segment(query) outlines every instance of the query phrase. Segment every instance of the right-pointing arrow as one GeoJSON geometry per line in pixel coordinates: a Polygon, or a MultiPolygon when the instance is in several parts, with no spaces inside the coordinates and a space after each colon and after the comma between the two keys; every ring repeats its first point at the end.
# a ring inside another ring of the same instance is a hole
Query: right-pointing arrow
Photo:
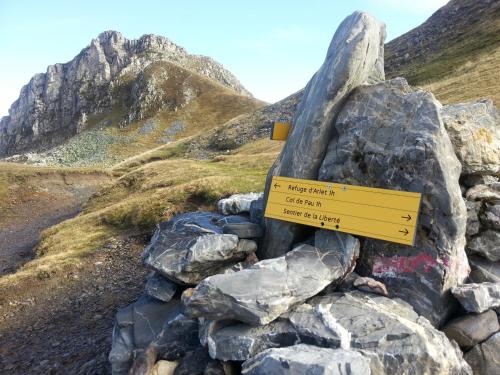
{"type": "Polygon", "coordinates": [[[404,218],[408,221],[410,221],[412,217],[408,214],[406,216],[402,216],[400,217],[404,218]]]}
{"type": "Polygon", "coordinates": [[[408,235],[409,232],[405,227],[404,230],[400,230],[399,232],[404,234],[405,236],[408,235]]]}

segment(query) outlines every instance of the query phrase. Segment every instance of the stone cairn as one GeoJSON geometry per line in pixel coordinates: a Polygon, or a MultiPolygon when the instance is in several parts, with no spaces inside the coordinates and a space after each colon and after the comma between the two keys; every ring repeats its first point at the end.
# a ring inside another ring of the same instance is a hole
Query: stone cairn
{"type": "Polygon", "coordinates": [[[323,65],[307,85],[294,117],[292,131],[281,154],[269,172],[264,194],[234,195],[218,202],[218,212],[187,212],[159,225],[143,256],[144,264],[153,270],[141,299],[117,312],[110,360],[114,374],[348,374],[500,374],[500,336],[498,318],[500,307],[500,114],[490,101],[442,106],[431,93],[411,88],[402,77],[385,82],[383,67],[384,25],[366,13],[356,12],[343,21],[333,38],[323,65]],[[263,218],[264,204],[273,175],[369,186],[423,193],[415,245],[411,247],[263,218]]]}

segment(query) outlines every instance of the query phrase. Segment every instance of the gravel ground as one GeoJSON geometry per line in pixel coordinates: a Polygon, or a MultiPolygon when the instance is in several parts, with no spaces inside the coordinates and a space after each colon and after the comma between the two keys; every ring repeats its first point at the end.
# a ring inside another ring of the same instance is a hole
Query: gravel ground
{"type": "Polygon", "coordinates": [[[70,266],[64,271],[44,279],[19,284],[0,295],[0,374],[107,374],[111,371],[107,359],[110,348],[112,328],[117,308],[124,306],[135,300],[142,292],[147,271],[141,264],[140,257],[149,237],[131,237],[114,240],[83,260],[83,264],[79,266],[70,266]]]}

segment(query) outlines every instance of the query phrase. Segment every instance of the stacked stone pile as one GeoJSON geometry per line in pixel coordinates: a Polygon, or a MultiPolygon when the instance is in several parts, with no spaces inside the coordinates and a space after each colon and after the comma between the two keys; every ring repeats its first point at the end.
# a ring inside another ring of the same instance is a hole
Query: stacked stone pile
{"type": "Polygon", "coordinates": [[[500,189],[498,179],[499,127],[498,112],[489,101],[444,107],[430,93],[410,88],[403,78],[384,81],[383,62],[384,26],[368,14],[356,12],[343,22],[335,34],[322,67],[309,82],[295,114],[292,129],[284,149],[269,172],[265,194],[234,195],[219,202],[217,212],[189,212],[160,224],[144,253],[144,264],[154,272],[147,281],[145,294],[137,302],[117,312],[110,358],[114,374],[343,374],[499,374],[500,333],[497,314],[500,310],[498,215],[500,189]],[[414,247],[264,218],[264,204],[273,175],[417,192],[423,195],[414,247]]]}

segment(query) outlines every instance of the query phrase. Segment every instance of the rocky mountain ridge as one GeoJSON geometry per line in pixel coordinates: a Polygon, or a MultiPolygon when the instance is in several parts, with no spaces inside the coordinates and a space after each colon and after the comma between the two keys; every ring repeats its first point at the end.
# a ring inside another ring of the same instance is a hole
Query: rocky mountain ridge
{"type": "MultiPolygon", "coordinates": [[[[107,31],[102,33],[85,48],[72,60],[66,63],[48,66],[46,73],[37,74],[22,88],[19,99],[14,102],[9,111],[9,115],[0,119],[0,157],[30,150],[44,150],[60,143],[88,127],[93,116],[107,112],[119,112],[118,125],[125,125],[136,119],[144,118],[148,114],[141,110],[150,102],[162,98],[155,88],[155,83],[143,74],[144,70],[153,63],[161,61],[177,65],[187,70],[205,77],[214,82],[244,96],[251,96],[235,77],[220,64],[208,57],[188,54],[186,50],[164,37],[148,34],[136,40],[129,40],[117,31],[107,31]]],[[[171,103],[159,103],[151,112],[159,111],[163,106],[175,111],[200,93],[186,84],[183,101],[171,103]]]]}
{"type": "Polygon", "coordinates": [[[388,78],[405,77],[410,84],[424,86],[435,94],[442,101],[447,103],[451,102],[475,100],[485,96],[498,102],[498,94],[497,80],[492,79],[498,68],[498,61],[500,54],[500,2],[493,0],[451,0],[436,12],[421,25],[387,43],[385,47],[385,70],[388,78]],[[463,85],[467,85],[468,89],[463,91],[463,85]]]}

